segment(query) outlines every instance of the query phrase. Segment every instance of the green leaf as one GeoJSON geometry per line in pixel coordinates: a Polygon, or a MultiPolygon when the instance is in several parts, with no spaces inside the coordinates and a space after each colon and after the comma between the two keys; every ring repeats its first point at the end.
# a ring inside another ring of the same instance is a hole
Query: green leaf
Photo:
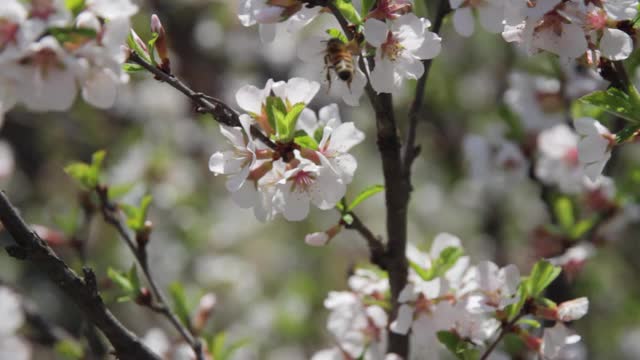
{"type": "Polygon", "coordinates": [[[294,142],[304,148],[308,148],[313,150],[317,150],[318,148],[318,143],[313,138],[308,135],[304,134],[306,135],[297,136],[294,138],[294,142]]]}
{"type": "Polygon", "coordinates": [[[331,38],[335,38],[339,39],[345,44],[347,44],[349,41],[345,35],[339,29],[335,28],[329,28],[331,29],[327,29],[326,32],[331,38]]]}
{"type": "Polygon", "coordinates": [[[185,293],[182,284],[178,282],[173,282],[169,287],[169,293],[172,299],[174,307],[173,308],[175,313],[185,326],[190,327],[190,312],[185,293]]]}
{"type": "Polygon", "coordinates": [[[70,10],[74,17],[76,16],[84,9],[85,5],[85,0],[65,0],[65,5],[68,10],[70,10]]]}
{"type": "Polygon", "coordinates": [[[528,289],[528,295],[533,298],[538,298],[544,291],[557,277],[561,272],[561,268],[553,265],[544,259],[535,264],[529,276],[526,280],[526,282],[528,289]]]}
{"type": "Polygon", "coordinates": [[[361,13],[361,17],[364,18],[366,17],[376,2],[376,0],[363,0],[362,2],[361,13]]]}
{"type": "Polygon", "coordinates": [[[368,187],[359,193],[356,197],[347,208],[347,211],[351,211],[357,207],[361,203],[365,200],[374,195],[382,191],[386,188],[382,185],[374,185],[369,187],[368,187]]]}
{"type": "Polygon", "coordinates": [[[605,113],[604,109],[600,107],[578,100],[579,101],[574,101],[571,105],[571,118],[575,119],[583,117],[588,117],[596,119],[601,119],[603,114],[605,113]]]}
{"type": "Polygon", "coordinates": [[[144,225],[146,220],[149,207],[152,201],[152,195],[145,195],[141,200],[140,205],[137,207],[131,205],[125,204],[120,204],[120,208],[122,209],[125,214],[127,218],[127,226],[136,232],[144,229],[144,225]]]}
{"type": "Polygon", "coordinates": [[[474,360],[479,358],[479,351],[470,343],[461,338],[456,334],[452,332],[448,331],[438,331],[437,334],[438,339],[457,359],[462,360],[474,360]]]}
{"type": "Polygon", "coordinates": [[[84,349],[80,343],[72,339],[65,339],[55,343],[55,347],[54,348],[57,355],[66,360],[79,360],[84,358],[84,349]]]}
{"type": "Polygon", "coordinates": [[[517,292],[518,302],[514,304],[509,305],[505,310],[507,312],[509,321],[513,321],[520,313],[525,304],[528,299],[528,287],[525,283],[526,279],[525,281],[521,282],[518,288],[517,292]]]}
{"type": "Polygon", "coordinates": [[[135,39],[132,31],[131,30],[127,39],[127,45],[130,49],[144,60],[147,62],[151,62],[151,58],[150,60],[149,55],[145,50],[135,39]]]}
{"type": "Polygon", "coordinates": [[[108,198],[111,200],[115,200],[124,196],[128,193],[136,186],[136,182],[132,182],[128,183],[109,186],[108,191],[108,198]]]}
{"type": "Polygon", "coordinates": [[[281,98],[274,96],[269,96],[266,100],[266,111],[269,123],[272,127],[276,129],[278,140],[280,137],[280,132],[284,124],[284,119],[287,113],[286,106],[281,98]]]}
{"type": "Polygon", "coordinates": [[[54,27],[47,30],[60,44],[71,43],[76,43],[81,44],[86,41],[96,38],[97,34],[95,30],[87,28],[61,27],[54,27]]]}
{"type": "Polygon", "coordinates": [[[560,225],[566,230],[571,230],[575,223],[575,219],[573,209],[573,205],[571,201],[568,197],[558,197],[554,202],[554,212],[557,218],[560,225]]]}
{"type": "Polygon", "coordinates": [[[128,276],[110,267],[109,267],[107,271],[107,275],[111,281],[127,294],[130,294],[134,292],[135,288],[128,276]]]}
{"type": "Polygon", "coordinates": [[[137,271],[137,268],[135,262],[131,267],[128,273],[128,278],[136,294],[139,293],[141,287],[137,271]]]}
{"type": "Polygon", "coordinates": [[[335,0],[335,4],[340,12],[347,20],[353,24],[357,25],[361,24],[362,21],[360,16],[350,0],[335,0]]]}
{"type": "Polygon", "coordinates": [[[142,71],[146,70],[143,67],[137,64],[129,63],[123,63],[122,66],[123,71],[130,73],[133,73],[142,71]]]}
{"type": "Polygon", "coordinates": [[[630,91],[631,95],[619,89],[611,87],[605,91],[597,91],[582,97],[579,100],[585,103],[599,107],[610,113],[635,123],[640,123],[640,101],[635,88],[631,87],[630,91]]]}
{"type": "Polygon", "coordinates": [[[526,318],[522,318],[517,321],[517,324],[520,324],[529,326],[535,328],[540,328],[541,326],[540,322],[534,319],[526,318]]]}
{"type": "Polygon", "coordinates": [[[155,44],[159,38],[159,34],[157,33],[153,33],[152,37],[153,38],[148,41],[148,46],[150,58],[152,65],[156,66],[157,65],[157,61],[155,58],[155,44]]]}
{"type": "Polygon", "coordinates": [[[306,103],[296,103],[287,113],[282,121],[283,123],[277,128],[280,140],[289,142],[293,137],[295,133],[295,129],[299,116],[306,106],[306,103]]]}
{"type": "Polygon", "coordinates": [[[630,125],[626,126],[621,130],[616,133],[616,142],[619,144],[635,139],[637,133],[640,129],[640,124],[632,124],[634,125],[630,125]]]}
{"type": "Polygon", "coordinates": [[[88,164],[76,162],[68,165],[64,168],[65,173],[66,173],[80,184],[84,189],[91,191],[97,184],[97,180],[93,175],[92,169],[88,164]]]}
{"type": "Polygon", "coordinates": [[[582,237],[584,235],[592,228],[595,223],[595,219],[593,218],[589,218],[591,219],[584,219],[576,223],[571,230],[569,235],[573,239],[578,239],[582,237]]]}
{"type": "Polygon", "coordinates": [[[431,267],[427,269],[422,268],[421,266],[409,260],[409,266],[425,281],[429,281],[444,275],[450,268],[454,266],[458,259],[462,256],[463,252],[461,248],[452,246],[443,249],[438,258],[432,261],[431,267]]]}

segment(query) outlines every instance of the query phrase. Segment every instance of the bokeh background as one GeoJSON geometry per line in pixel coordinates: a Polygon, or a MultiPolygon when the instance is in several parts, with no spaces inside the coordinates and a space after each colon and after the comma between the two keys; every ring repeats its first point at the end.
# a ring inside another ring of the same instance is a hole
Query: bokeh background
{"type": "MultiPolygon", "coordinates": [[[[69,113],[34,114],[18,108],[8,113],[0,133],[0,183],[28,221],[70,235],[77,234],[87,241],[86,263],[95,269],[111,308],[125,324],[143,337],[152,328],[162,328],[171,339],[179,337],[164,319],[132,303],[115,303],[117,292],[106,277],[107,268],[129,269],[134,259],[114,231],[96,215],[85,224],[77,185],[62,170],[71,161],[88,161],[95,150],[107,149],[105,184],[132,185],[123,202],[136,203],[145,193],[154,196],[150,214],[154,229],[149,247],[151,268],[163,289],[177,280],[184,285],[189,301],[194,307],[204,293],[214,292],[218,299],[208,333],[227,332],[229,339],[248,339],[247,344],[235,354],[235,359],[304,359],[332,342],[325,328],[326,314],[322,301],[330,289],[346,289],[346,280],[353,267],[368,260],[367,247],[358,234],[344,229],[326,248],[311,248],[303,242],[306,233],[325,230],[338,221],[338,212],[314,210],[305,222],[291,224],[280,218],[266,225],[257,221],[251,212],[235,207],[224,187],[224,179],[214,177],[207,167],[209,156],[226,145],[212,118],[197,114],[191,104],[179,92],[143,73],[132,75],[131,82],[121,89],[116,107],[108,111],[98,111],[79,101],[69,113]]],[[[552,220],[542,196],[542,186],[527,178],[501,192],[485,186],[484,180],[471,176],[462,146],[466,133],[489,134],[494,126],[504,126],[505,93],[510,89],[510,73],[516,69],[549,74],[554,62],[545,54],[527,59],[498,36],[479,31],[471,38],[460,38],[447,19],[442,29],[443,51],[433,62],[418,138],[423,150],[415,165],[409,227],[410,242],[425,249],[437,233],[444,231],[458,235],[475,261],[490,259],[500,264],[516,263],[524,274],[543,251],[533,239],[535,230],[552,220]]],[[[234,92],[246,83],[262,87],[267,79],[285,80],[293,76],[317,76],[322,69],[307,69],[296,56],[296,46],[311,30],[296,34],[282,34],[274,44],[261,44],[256,28],[243,28],[235,16],[235,1],[181,0],[145,0],[133,26],[143,38],[149,38],[149,14],[158,13],[169,35],[174,72],[193,88],[223,99],[235,107],[234,92]]],[[[587,295],[592,303],[589,314],[574,326],[584,338],[584,347],[575,358],[640,359],[640,262],[637,227],[631,219],[624,228],[600,243],[597,252],[572,279],[562,278],[550,291],[555,301],[587,295]]],[[[68,299],[38,271],[3,254],[0,258],[0,278],[35,303],[44,317],[79,335],[86,325],[68,299]]],[[[363,97],[357,109],[339,103],[343,120],[352,121],[367,134],[367,140],[352,151],[360,164],[348,192],[352,197],[367,186],[384,183],[375,142],[375,122],[367,99],[363,97]]],[[[640,160],[638,145],[622,147],[607,170],[631,200],[638,191],[632,175],[640,160]]],[[[359,215],[375,233],[384,234],[385,207],[382,195],[376,195],[359,208],[359,215]]],[[[398,121],[404,130],[414,82],[409,82],[405,92],[394,96],[398,121]]],[[[83,262],[78,252],[66,241],[55,250],[78,270],[83,262]]],[[[322,90],[310,107],[317,109],[338,99],[329,99],[322,90]]],[[[35,359],[56,358],[49,349],[36,346],[35,359]]],[[[428,16],[429,12],[420,1],[416,6],[417,15],[428,16]]]]}

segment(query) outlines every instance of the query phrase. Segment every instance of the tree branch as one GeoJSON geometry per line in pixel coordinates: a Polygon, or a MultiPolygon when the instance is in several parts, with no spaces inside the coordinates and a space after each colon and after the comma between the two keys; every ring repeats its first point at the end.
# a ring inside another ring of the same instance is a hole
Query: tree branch
{"type": "MultiPolygon", "coordinates": [[[[404,170],[410,180],[411,174],[411,166],[420,151],[420,147],[415,145],[416,138],[416,134],[420,111],[423,105],[425,89],[433,59],[422,60],[424,68],[424,73],[417,81],[414,99],[408,114],[409,122],[405,143],[403,160],[404,162],[404,170]]],[[[448,0],[440,0],[434,21],[431,31],[437,34],[439,33],[444,18],[450,9],[448,0]]]]}
{"type": "Polygon", "coordinates": [[[107,189],[99,187],[96,191],[98,195],[103,216],[106,222],[114,227],[125,242],[132,252],[141,268],[150,287],[156,302],[150,306],[152,310],[161,314],[169,320],[174,328],[180,333],[182,337],[192,348],[195,353],[198,360],[203,360],[204,356],[201,342],[198,338],[192,335],[191,331],[184,326],[170,308],[164,295],[157,285],[149,267],[145,245],[137,245],[126,229],[118,214],[118,210],[116,206],[110,203],[108,198],[107,189]]]}
{"type": "MultiPolygon", "coordinates": [[[[168,74],[143,59],[132,50],[127,61],[137,64],[141,66],[154,75],[157,80],[164,82],[181,92],[189,98],[198,106],[199,111],[205,112],[211,114],[216,121],[228,126],[241,126],[238,113],[219,99],[197,92],[193,90],[172,74],[168,74]]],[[[276,149],[276,144],[272,141],[259,129],[252,125],[251,132],[253,136],[272,149],[276,149]]]]}
{"type": "Polygon", "coordinates": [[[95,275],[89,268],[83,268],[84,278],[81,278],[60,259],[53,251],[35,232],[30,229],[12,205],[4,192],[0,192],[0,220],[17,245],[7,248],[9,255],[24,260],[28,260],[49,277],[52,282],[68,295],[71,299],[96,327],[101,330],[113,346],[117,357],[126,360],[160,360],[140,339],[121,324],[106,307],[98,292],[95,275]]]}
{"type": "Polygon", "coordinates": [[[378,236],[374,235],[372,231],[352,212],[348,214],[350,214],[353,220],[351,224],[344,225],[347,229],[351,229],[357,231],[367,242],[370,252],[370,262],[378,266],[382,269],[386,269],[385,252],[385,248],[384,244],[378,236]]]}

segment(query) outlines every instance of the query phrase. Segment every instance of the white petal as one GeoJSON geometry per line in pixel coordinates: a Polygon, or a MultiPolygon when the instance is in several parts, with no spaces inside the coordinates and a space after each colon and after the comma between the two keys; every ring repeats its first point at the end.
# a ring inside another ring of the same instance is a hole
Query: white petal
{"type": "Polygon", "coordinates": [[[389,30],[387,25],[383,22],[379,20],[370,18],[365,22],[364,27],[364,31],[366,39],[371,45],[375,47],[379,47],[386,41],[388,32],[389,30]]]}
{"type": "Polygon", "coordinates": [[[586,117],[582,117],[584,118],[579,118],[574,120],[574,125],[577,133],[583,136],[588,136],[601,134],[600,129],[598,126],[599,122],[594,119],[586,117]]]}
{"type": "Polygon", "coordinates": [[[390,327],[390,331],[400,334],[405,335],[407,334],[412,324],[413,320],[413,315],[414,311],[412,307],[403,303],[398,310],[398,314],[395,320],[391,323],[390,327]]]}
{"type": "Polygon", "coordinates": [[[292,221],[299,221],[304,220],[307,216],[309,212],[309,199],[307,195],[297,191],[293,191],[286,195],[285,201],[283,215],[287,220],[292,221]]]}
{"type": "Polygon", "coordinates": [[[317,247],[326,245],[329,239],[329,238],[326,232],[314,232],[316,233],[307,234],[305,237],[305,243],[308,245],[317,247]]]}
{"type": "Polygon", "coordinates": [[[259,34],[260,38],[263,43],[272,43],[275,38],[276,34],[277,24],[259,24],[259,34]]]}
{"type": "Polygon", "coordinates": [[[606,155],[609,143],[606,139],[599,135],[585,137],[578,142],[578,158],[581,163],[589,163],[602,160],[606,155]]]}
{"type": "Polygon", "coordinates": [[[558,320],[565,322],[577,320],[583,317],[588,311],[589,305],[589,301],[586,297],[582,297],[573,300],[564,302],[559,305],[558,310],[558,320]]]}
{"type": "Polygon", "coordinates": [[[365,134],[361,131],[356,128],[353,122],[348,122],[342,124],[336,129],[332,132],[331,137],[329,148],[334,151],[344,153],[348,152],[352,147],[362,142],[365,138],[365,134]]]}
{"type": "Polygon", "coordinates": [[[584,30],[578,24],[562,24],[562,34],[559,36],[550,28],[535,32],[532,44],[536,47],[556,54],[565,59],[574,59],[583,55],[587,49],[587,43],[584,30]]]}
{"type": "Polygon", "coordinates": [[[88,8],[95,12],[98,15],[106,19],[111,19],[123,17],[130,17],[138,11],[138,7],[136,5],[132,4],[130,0],[89,0],[87,3],[88,8]]]}
{"type": "Polygon", "coordinates": [[[431,259],[435,259],[439,257],[442,250],[448,247],[456,247],[461,248],[461,240],[457,237],[451,234],[447,233],[439,233],[435,238],[432,245],[431,244],[430,255],[431,259]]]}
{"type": "Polygon", "coordinates": [[[260,89],[252,85],[246,85],[239,89],[236,93],[235,97],[239,107],[248,112],[257,114],[261,114],[262,108],[262,104],[265,100],[268,93],[267,89],[260,89]]]}
{"type": "Polygon", "coordinates": [[[98,108],[105,109],[110,108],[114,103],[116,99],[118,80],[117,76],[109,69],[97,69],[91,73],[89,78],[84,81],[82,89],[82,95],[85,101],[98,108]]]}
{"type": "Polygon", "coordinates": [[[421,47],[413,51],[413,54],[421,59],[431,59],[435,57],[440,53],[441,49],[441,38],[436,34],[427,30],[424,35],[425,37],[424,41],[421,46],[421,47]]]}
{"type": "Polygon", "coordinates": [[[453,16],[453,22],[455,30],[462,36],[467,37],[471,36],[474,32],[474,19],[471,7],[463,7],[456,10],[453,16]]]}
{"type": "Polygon", "coordinates": [[[622,30],[607,28],[603,30],[603,35],[600,41],[600,48],[602,56],[611,60],[617,61],[627,59],[633,50],[633,42],[630,36],[622,30]]]}
{"type": "Polygon", "coordinates": [[[320,109],[318,113],[320,121],[321,122],[336,129],[337,125],[329,125],[329,121],[336,120],[339,125],[341,123],[341,119],[339,111],[339,108],[337,104],[330,104],[320,109]]]}

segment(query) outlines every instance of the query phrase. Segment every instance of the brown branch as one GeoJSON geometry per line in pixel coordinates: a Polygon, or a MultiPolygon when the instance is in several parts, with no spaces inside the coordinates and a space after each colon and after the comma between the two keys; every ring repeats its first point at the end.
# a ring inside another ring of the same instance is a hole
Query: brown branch
{"type": "MultiPolygon", "coordinates": [[[[408,179],[411,177],[411,167],[413,162],[420,152],[420,147],[415,145],[417,128],[420,112],[423,105],[426,84],[430,71],[433,59],[422,60],[424,68],[424,73],[417,81],[414,99],[408,114],[409,122],[409,128],[406,136],[403,159],[404,163],[404,170],[408,179]]],[[[437,34],[439,33],[444,18],[450,9],[448,0],[440,0],[434,21],[431,31],[437,34]]]]}
{"type": "Polygon", "coordinates": [[[345,228],[357,231],[366,241],[370,251],[370,261],[382,269],[386,269],[385,252],[385,245],[378,236],[374,235],[372,231],[352,212],[349,212],[353,220],[351,224],[346,224],[345,228]]]}
{"type": "Polygon", "coordinates": [[[483,354],[480,358],[480,360],[486,360],[495,349],[499,342],[503,339],[505,335],[512,331],[513,328],[516,323],[525,313],[522,312],[511,321],[507,323],[502,323],[501,330],[497,338],[487,348],[483,354]]]}
{"type": "Polygon", "coordinates": [[[173,327],[180,333],[182,337],[192,348],[198,360],[204,360],[203,348],[200,340],[192,334],[190,330],[185,327],[174,312],[170,308],[163,293],[157,285],[149,267],[145,244],[136,245],[136,243],[127,230],[120,218],[117,207],[109,201],[107,188],[99,186],[96,191],[98,195],[103,216],[105,221],[114,227],[132,252],[141,268],[150,287],[156,302],[149,306],[152,310],[162,315],[169,320],[173,327]]]}
{"type": "Polygon", "coordinates": [[[0,219],[5,228],[15,241],[16,245],[6,248],[9,255],[23,260],[27,260],[48,276],[53,283],[71,298],[71,299],[91,322],[103,333],[114,347],[116,356],[121,359],[142,360],[160,360],[140,339],[121,324],[106,307],[98,292],[95,275],[88,267],[83,268],[84,278],[81,278],[59,258],[47,244],[35,232],[31,230],[15,209],[4,192],[0,192],[0,219]]]}
{"type": "MultiPolygon", "coordinates": [[[[166,73],[143,59],[132,50],[128,60],[132,63],[138,64],[154,75],[157,80],[164,82],[186,95],[192,102],[198,106],[199,111],[205,112],[211,114],[216,121],[228,126],[241,126],[238,113],[222,101],[213,97],[197,92],[193,90],[174,75],[166,73]]],[[[251,128],[251,134],[257,139],[272,149],[276,148],[275,143],[268,138],[261,130],[252,125],[251,128]]]]}

